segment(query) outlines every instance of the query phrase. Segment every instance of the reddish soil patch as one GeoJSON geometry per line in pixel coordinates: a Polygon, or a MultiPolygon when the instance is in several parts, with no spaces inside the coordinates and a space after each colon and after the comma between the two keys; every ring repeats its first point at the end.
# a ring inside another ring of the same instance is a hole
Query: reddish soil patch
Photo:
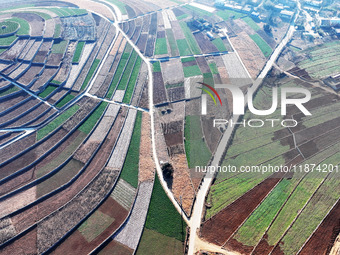
{"type": "Polygon", "coordinates": [[[27,234],[21,238],[16,240],[8,246],[5,247],[0,250],[0,255],[6,255],[10,254],[12,255],[33,254],[37,254],[37,229],[35,228],[32,230],[27,234]]]}
{"type": "Polygon", "coordinates": [[[328,254],[331,250],[336,239],[340,232],[340,201],[338,201],[336,205],[326,217],[307,243],[299,254],[304,255],[316,254],[321,255],[328,254]]]}
{"type": "Polygon", "coordinates": [[[274,246],[270,246],[267,241],[266,238],[267,240],[267,234],[263,237],[265,238],[262,238],[260,242],[255,249],[253,253],[255,255],[265,255],[269,254],[272,249],[274,248],[274,246]]]}
{"type": "Polygon", "coordinates": [[[218,213],[210,219],[204,222],[201,229],[201,234],[203,238],[212,243],[219,245],[223,245],[226,240],[234,233],[239,226],[253,211],[258,205],[272,189],[280,180],[280,178],[273,178],[276,177],[280,177],[280,173],[265,180],[254,188],[246,193],[241,197],[218,213]]]}
{"type": "Polygon", "coordinates": [[[91,242],[87,242],[86,240],[78,230],[74,232],[62,243],[50,254],[58,254],[62,255],[71,253],[74,254],[89,254],[91,250],[95,248],[99,245],[106,239],[115,231],[116,231],[123,222],[128,215],[128,211],[120,205],[120,204],[110,197],[99,207],[98,210],[113,218],[114,222],[98,236],[93,240],[91,242]]]}
{"type": "Polygon", "coordinates": [[[133,254],[134,251],[128,247],[114,240],[112,240],[104,249],[99,252],[99,255],[110,255],[114,254],[125,255],[129,255],[133,254]]]}
{"type": "Polygon", "coordinates": [[[110,154],[117,139],[120,130],[123,124],[124,119],[124,115],[127,113],[125,108],[117,117],[114,125],[103,144],[99,150],[85,170],[83,174],[71,185],[65,189],[61,191],[55,195],[29,208],[26,208],[16,215],[12,216],[12,221],[17,231],[21,231],[33,224],[38,220],[44,217],[69,201],[73,197],[91,181],[95,176],[104,166],[110,154]]]}
{"type": "Polygon", "coordinates": [[[226,245],[223,247],[225,247],[234,251],[238,251],[242,253],[243,254],[251,254],[253,247],[244,245],[236,240],[234,239],[230,239],[226,245]]]}

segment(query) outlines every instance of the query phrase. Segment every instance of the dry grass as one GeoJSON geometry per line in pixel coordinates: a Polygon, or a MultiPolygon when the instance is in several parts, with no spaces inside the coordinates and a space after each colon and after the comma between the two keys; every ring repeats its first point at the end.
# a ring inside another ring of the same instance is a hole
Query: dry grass
{"type": "Polygon", "coordinates": [[[139,165],[139,181],[142,182],[149,180],[153,180],[154,176],[155,170],[154,164],[152,156],[151,136],[150,132],[151,130],[150,115],[147,113],[143,113],[142,121],[141,140],[140,146],[139,165]]]}

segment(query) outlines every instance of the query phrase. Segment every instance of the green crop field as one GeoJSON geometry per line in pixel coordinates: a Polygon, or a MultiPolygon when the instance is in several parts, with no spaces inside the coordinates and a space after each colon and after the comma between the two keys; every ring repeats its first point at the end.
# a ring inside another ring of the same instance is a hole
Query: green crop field
{"type": "Polygon", "coordinates": [[[56,105],[57,108],[60,108],[64,106],[72,100],[73,100],[75,96],[71,94],[69,94],[67,95],[60,100],[56,105]]]}
{"type": "Polygon", "coordinates": [[[139,161],[140,144],[141,132],[142,112],[138,111],[135,123],[135,125],[128,151],[124,164],[120,177],[137,189],[138,183],[139,161]]]}
{"type": "Polygon", "coordinates": [[[181,62],[183,63],[192,62],[190,61],[195,61],[195,58],[193,57],[187,57],[185,58],[181,58],[181,62]]]}
{"type": "Polygon", "coordinates": [[[85,89],[87,86],[92,77],[98,66],[100,62],[100,59],[95,59],[85,79],[83,84],[82,85],[81,90],[85,90],[85,89]]]}
{"type": "Polygon", "coordinates": [[[226,47],[223,42],[221,38],[215,38],[212,42],[220,52],[222,52],[227,51],[226,47]]]}
{"type": "Polygon", "coordinates": [[[0,22],[0,35],[5,35],[10,33],[14,33],[19,27],[19,23],[15,22],[11,20],[7,20],[0,22]]]}
{"type": "MultiPolygon", "coordinates": [[[[186,223],[182,219],[180,215],[175,208],[165,193],[161,185],[157,175],[156,176],[155,181],[150,203],[146,221],[145,226],[148,229],[156,231],[161,234],[170,237],[174,238],[182,242],[185,240],[186,230],[186,223]]],[[[161,252],[157,254],[162,254],[161,252]]]]}
{"type": "Polygon", "coordinates": [[[19,91],[19,88],[13,85],[11,86],[7,89],[1,91],[0,93],[0,97],[7,95],[8,95],[17,91],[19,91]]]}
{"type": "Polygon", "coordinates": [[[200,48],[199,47],[195,38],[191,32],[191,31],[185,22],[180,22],[180,25],[188,43],[190,47],[193,54],[200,54],[201,52],[200,48]]]}
{"type": "Polygon", "coordinates": [[[214,86],[214,81],[212,73],[203,73],[203,81],[204,83],[209,85],[214,86]]]}
{"type": "Polygon", "coordinates": [[[85,44],[85,42],[83,41],[79,41],[81,42],[78,42],[74,55],[72,62],[74,63],[78,63],[80,59],[81,53],[82,55],[83,48],[85,44]]]}
{"type": "Polygon", "coordinates": [[[138,56],[137,52],[134,50],[133,50],[123,73],[120,81],[119,82],[117,89],[120,90],[125,90],[126,88],[131,74],[136,61],[138,56]]]}
{"type": "Polygon", "coordinates": [[[230,10],[219,10],[221,11],[217,11],[216,14],[224,20],[227,20],[231,18],[236,19],[238,19],[246,16],[246,15],[239,12],[234,11],[230,10]]]}
{"type": "Polygon", "coordinates": [[[30,26],[29,24],[26,20],[19,18],[14,17],[9,20],[9,21],[13,21],[18,23],[19,25],[20,23],[20,27],[16,34],[19,35],[29,35],[30,33],[30,26]]]}
{"type": "Polygon", "coordinates": [[[176,20],[181,20],[186,18],[190,16],[188,14],[184,14],[176,17],[178,19],[176,20]]]}
{"type": "Polygon", "coordinates": [[[258,46],[261,50],[265,57],[269,57],[272,52],[272,50],[271,48],[262,37],[257,34],[252,34],[254,35],[250,35],[250,36],[252,39],[258,46]]]}
{"type": "Polygon", "coordinates": [[[181,56],[192,55],[192,53],[186,40],[187,39],[180,39],[176,40],[180,55],[181,56]]]}
{"type": "Polygon", "coordinates": [[[57,42],[54,42],[52,48],[51,52],[57,54],[64,54],[65,51],[67,47],[68,43],[68,41],[66,40],[62,40],[62,41],[55,43],[57,42]]]}
{"type": "Polygon", "coordinates": [[[190,77],[200,75],[202,74],[198,66],[196,65],[191,66],[183,67],[184,77],[190,77]]]}
{"type": "Polygon", "coordinates": [[[127,44],[122,55],[121,54],[121,58],[117,68],[115,72],[115,74],[108,91],[106,98],[110,99],[112,96],[117,86],[125,67],[130,56],[132,50],[132,46],[129,44],[127,44]]]}
{"type": "Polygon", "coordinates": [[[118,7],[122,14],[122,15],[126,15],[127,13],[125,6],[126,6],[124,3],[118,0],[107,0],[112,3],[118,7]]]}
{"type": "Polygon", "coordinates": [[[127,103],[126,104],[130,103],[134,90],[137,80],[140,70],[142,62],[142,59],[138,56],[137,61],[136,59],[135,65],[133,69],[129,80],[127,86],[123,100],[123,103],[127,103]]]}
{"type": "Polygon", "coordinates": [[[161,55],[169,53],[168,52],[166,38],[157,38],[156,41],[155,49],[155,53],[153,54],[157,55],[161,55]]]}
{"type": "Polygon", "coordinates": [[[53,38],[54,37],[55,38],[59,38],[61,34],[61,24],[56,24],[54,34],[53,38]]]}
{"type": "Polygon", "coordinates": [[[201,16],[205,17],[203,16],[207,16],[209,17],[213,16],[213,14],[209,12],[193,6],[189,5],[184,5],[184,7],[191,11],[191,13],[192,11],[194,15],[193,16],[197,15],[201,16]]]}
{"type": "Polygon", "coordinates": [[[73,106],[60,115],[52,121],[42,128],[37,131],[37,138],[38,142],[40,140],[56,129],[64,123],[64,122],[78,111],[79,107],[78,105],[73,105],[73,106]]]}
{"type": "Polygon", "coordinates": [[[78,129],[80,131],[86,134],[89,134],[96,124],[102,115],[106,108],[108,104],[107,102],[102,102],[85,121],[78,129]]]}
{"type": "Polygon", "coordinates": [[[202,127],[201,126],[200,116],[186,116],[185,121],[185,147],[188,164],[189,168],[197,166],[202,166],[207,164],[211,156],[211,153],[203,139],[202,127]]]}
{"type": "Polygon", "coordinates": [[[242,18],[242,20],[246,22],[253,30],[257,32],[258,31],[262,29],[258,26],[258,25],[252,18],[247,16],[247,17],[242,18]]]}
{"type": "Polygon", "coordinates": [[[171,55],[173,56],[177,56],[179,54],[176,41],[172,30],[170,29],[166,29],[166,36],[170,47],[171,55]]]}
{"type": "Polygon", "coordinates": [[[210,71],[211,69],[212,74],[219,74],[218,69],[215,62],[211,62],[213,63],[209,63],[210,71]]]}
{"type": "Polygon", "coordinates": [[[17,39],[16,35],[13,35],[11,36],[0,38],[0,46],[9,46],[17,39]]]}
{"type": "Polygon", "coordinates": [[[151,65],[153,65],[153,72],[161,72],[161,66],[159,61],[155,62],[151,65]]]}

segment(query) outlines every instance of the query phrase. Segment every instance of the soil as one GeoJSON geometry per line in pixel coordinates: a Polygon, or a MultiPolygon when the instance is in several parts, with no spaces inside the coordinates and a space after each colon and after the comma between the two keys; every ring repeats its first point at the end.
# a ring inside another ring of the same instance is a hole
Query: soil
{"type": "Polygon", "coordinates": [[[154,94],[153,95],[154,99],[154,103],[155,105],[166,102],[167,100],[166,95],[166,91],[164,85],[163,77],[161,72],[160,72],[153,73],[154,87],[154,91],[153,89],[154,94]]]}

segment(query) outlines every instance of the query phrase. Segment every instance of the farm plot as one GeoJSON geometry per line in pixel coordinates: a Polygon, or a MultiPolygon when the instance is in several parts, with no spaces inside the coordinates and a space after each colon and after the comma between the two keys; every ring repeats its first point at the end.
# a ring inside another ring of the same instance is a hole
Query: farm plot
{"type": "Polygon", "coordinates": [[[152,194],[144,231],[136,254],[145,254],[145,250],[149,254],[159,254],[160,251],[163,254],[179,254],[183,252],[183,243],[185,236],[185,229],[186,225],[166,195],[157,177],[156,177],[152,194]],[[155,237],[159,241],[155,242],[163,245],[156,247],[154,245],[150,246],[152,240],[156,241],[155,237]]]}
{"type": "MultiPolygon", "coordinates": [[[[48,56],[49,51],[52,45],[52,41],[43,41],[43,42],[40,47],[38,52],[36,54],[32,61],[32,63],[37,64],[43,64],[45,63],[48,56]]],[[[58,53],[54,51],[56,47],[55,44],[53,44],[52,51],[54,53],[58,53]]],[[[65,48],[66,48],[67,42],[63,43],[60,44],[65,44],[65,48]]]]}
{"type": "Polygon", "coordinates": [[[202,32],[198,32],[200,33],[195,33],[194,36],[202,52],[202,53],[206,53],[217,52],[218,50],[216,46],[209,40],[207,38],[202,32]]]}
{"type": "Polygon", "coordinates": [[[153,72],[154,90],[153,99],[154,97],[154,102],[156,105],[159,104],[163,103],[167,101],[166,94],[166,92],[164,84],[163,77],[161,72],[153,72]]]}
{"type": "Polygon", "coordinates": [[[166,32],[166,37],[170,48],[171,54],[171,56],[177,56],[179,55],[179,51],[178,50],[177,45],[173,31],[171,29],[167,29],[165,30],[166,32]]]}
{"type": "Polygon", "coordinates": [[[19,59],[17,60],[23,60],[26,55],[30,50],[33,45],[35,44],[36,40],[34,39],[29,39],[27,43],[24,47],[19,54],[17,58],[19,59]]]}
{"type": "Polygon", "coordinates": [[[14,45],[2,53],[1,52],[0,59],[10,61],[15,61],[15,60],[19,55],[22,51],[26,45],[28,41],[27,39],[19,39],[14,45]]]}
{"type": "Polygon", "coordinates": [[[30,31],[30,36],[33,37],[42,37],[44,32],[45,20],[41,17],[38,15],[34,13],[18,13],[20,12],[12,14],[14,15],[12,16],[18,18],[25,20],[29,23],[30,31]]]}
{"type": "Polygon", "coordinates": [[[37,79],[37,78],[43,70],[43,67],[39,66],[32,66],[16,81],[19,83],[23,85],[24,86],[30,87],[37,79]]]}
{"type": "MultiPolygon", "coordinates": [[[[158,71],[162,71],[163,76],[165,85],[167,87],[171,86],[173,84],[179,84],[184,82],[184,73],[178,67],[182,65],[180,59],[173,59],[169,61],[161,62],[160,65],[161,69],[158,71]]],[[[153,71],[157,71],[159,70],[155,70],[153,71]]]]}
{"type": "Polygon", "coordinates": [[[31,88],[31,90],[35,92],[40,91],[41,91],[41,88],[45,87],[45,85],[49,83],[56,74],[58,72],[58,68],[54,67],[46,67],[42,73],[40,75],[38,79],[38,80],[35,81],[31,88]]]}
{"type": "Polygon", "coordinates": [[[29,64],[22,63],[21,65],[8,75],[10,78],[14,80],[19,78],[30,66],[29,64]]]}

